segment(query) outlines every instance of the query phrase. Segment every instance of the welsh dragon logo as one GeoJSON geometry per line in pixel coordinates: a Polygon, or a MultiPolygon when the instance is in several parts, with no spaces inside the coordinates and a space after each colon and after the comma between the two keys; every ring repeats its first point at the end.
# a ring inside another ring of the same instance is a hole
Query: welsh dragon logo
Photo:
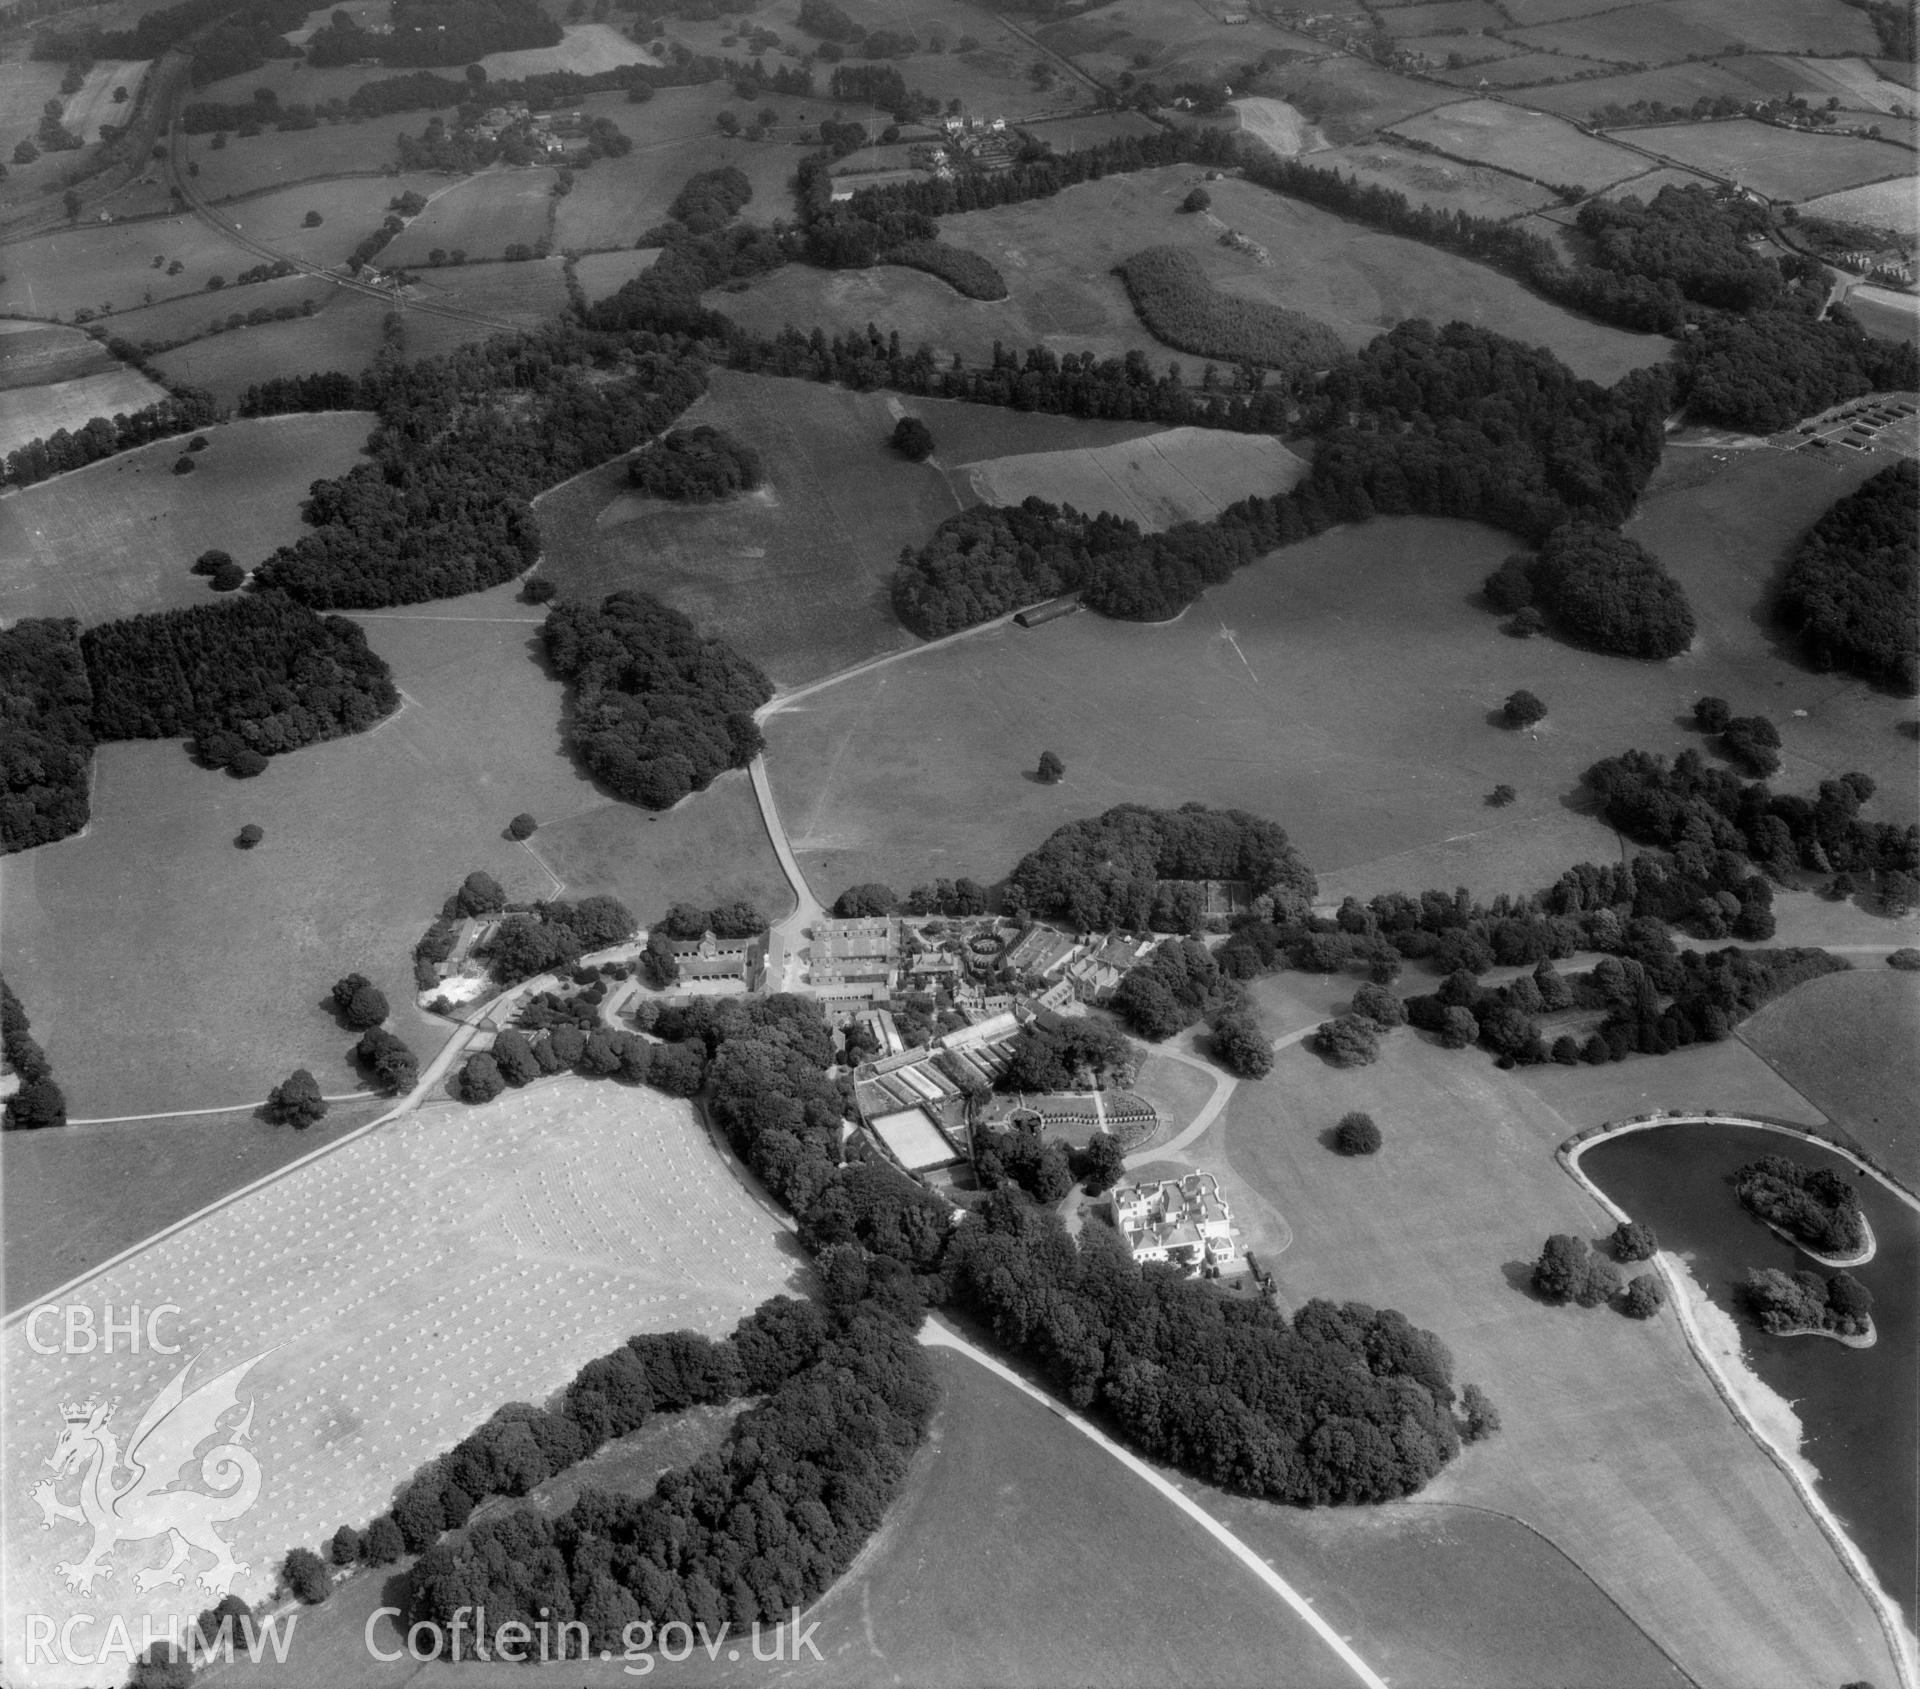
{"type": "Polygon", "coordinates": [[[224,1430],[219,1421],[240,1408],[240,1384],[269,1351],[240,1363],[188,1392],[189,1359],[149,1406],[122,1449],[109,1425],[116,1403],[98,1400],[62,1404],[64,1427],[47,1465],[57,1476],[39,1482],[30,1494],[43,1513],[43,1530],[62,1520],[90,1528],[94,1539],[85,1557],[55,1566],[71,1590],[90,1594],[96,1578],[113,1575],[109,1551],[121,1544],[170,1537],[173,1551],[164,1566],[137,1571],[132,1582],[143,1593],[167,1584],[185,1586],[187,1560],[195,1549],[214,1556],[215,1565],[200,1572],[198,1582],[216,1599],[250,1568],[235,1561],[218,1527],[247,1513],[259,1496],[262,1475],[256,1458],[244,1445],[252,1436],[253,1404],[250,1396],[239,1424],[224,1430]],[[60,1500],[59,1487],[77,1474],[77,1506],[60,1500]],[[216,1435],[225,1439],[195,1460],[200,1445],[216,1435]],[[169,1487],[184,1480],[207,1488],[169,1487]]]}

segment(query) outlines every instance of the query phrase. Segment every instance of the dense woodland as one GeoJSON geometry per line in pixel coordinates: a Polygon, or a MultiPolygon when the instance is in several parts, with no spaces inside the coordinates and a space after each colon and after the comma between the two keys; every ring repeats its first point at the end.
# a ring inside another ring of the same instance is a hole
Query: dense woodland
{"type": "Polygon", "coordinates": [[[1781,613],[1796,628],[1810,656],[1821,668],[1838,667],[1912,694],[1920,683],[1920,464],[1909,458],[1877,473],[1855,492],[1837,501],[1804,537],[1788,568],[1780,598],[1781,613]]]}
{"type": "Polygon", "coordinates": [[[629,461],[628,478],[631,486],[654,497],[692,504],[712,503],[758,487],[764,478],[764,467],[758,452],[729,433],[709,424],[674,431],[640,449],[629,461]]]}
{"type": "Polygon", "coordinates": [[[362,378],[328,375],[277,379],[247,390],[242,415],[344,408],[373,409],[381,419],[367,445],[369,460],[337,478],[315,482],[301,511],[314,531],[275,552],[256,570],[255,582],[318,608],[377,607],[454,596],[501,583],[524,571],[539,555],[538,529],[527,501],[546,487],[630,450],[657,434],[700,394],[705,377],[690,357],[634,352],[576,330],[558,327],[530,337],[506,337],[412,364],[379,364],[362,378]]]}
{"type": "Polygon", "coordinates": [[[1279,825],[1240,810],[1214,810],[1195,802],[1170,812],[1127,803],[1093,818],[1064,825],[1018,863],[1007,881],[1007,901],[1043,919],[1058,920],[1086,931],[1150,931],[1156,913],[1174,908],[1165,881],[1238,881],[1248,897],[1303,912],[1317,891],[1315,878],[1279,825]]]}
{"type": "Polygon", "coordinates": [[[31,1034],[31,1022],[24,1007],[4,979],[0,977],[0,1044],[6,1063],[20,1083],[6,1100],[0,1128],[9,1131],[65,1126],[67,1104],[42,1047],[31,1034]]]}
{"type": "Polygon", "coordinates": [[[159,439],[194,432],[221,420],[212,396],[198,389],[184,388],[135,412],[95,417],[76,430],[61,429],[16,448],[7,455],[1,483],[10,486],[27,486],[159,439]]]}
{"type": "Polygon", "coordinates": [[[1735,1193],[1743,1206],[1817,1253],[1835,1256],[1852,1255],[1865,1247],[1869,1233],[1854,1185],[1831,1169],[1811,1167],[1785,1156],[1771,1154],[1738,1168],[1733,1180],[1735,1193]]]}
{"type": "MultiPolygon", "coordinates": [[[[1539,543],[1568,521],[1609,527],[1625,519],[1658,460],[1671,392],[1663,371],[1637,371],[1609,390],[1579,379],[1548,352],[1460,322],[1440,329],[1413,319],[1336,365],[1310,406],[1320,436],[1309,475],[1289,494],[1245,499],[1207,523],[1185,523],[1151,536],[1110,515],[1089,518],[1031,497],[1018,509],[970,510],[947,520],[920,551],[903,555],[892,586],[896,611],[911,630],[933,638],[1063,591],[1080,589],[1089,607],[1125,619],[1163,620],[1258,556],[1341,523],[1383,514],[1420,513],[1486,521],[1539,543]]],[[[1564,540],[1553,556],[1567,559],[1566,623],[1599,645],[1662,655],[1679,627],[1691,638],[1691,617],[1675,585],[1631,543],[1588,535],[1579,545],[1564,540]]]]}
{"type": "Polygon", "coordinates": [[[308,62],[322,68],[372,61],[398,67],[462,66],[492,53],[557,45],[563,37],[560,25],[534,0],[391,0],[391,28],[383,33],[361,29],[349,15],[338,11],[308,40],[308,62]]]}
{"type": "Polygon", "coordinates": [[[1343,356],[1343,347],[1334,332],[1309,316],[1265,302],[1218,291],[1196,254],[1186,247],[1154,246],[1137,253],[1120,267],[1134,309],[1153,337],[1178,350],[1235,364],[1255,364],[1274,371],[1284,380],[1297,381],[1331,366],[1343,356]]]}
{"type": "Polygon", "coordinates": [[[915,239],[887,249],[880,257],[882,262],[919,270],[937,276],[966,298],[990,302],[1008,298],[1009,289],[1004,277],[997,267],[977,253],[934,239],[915,239]]]}
{"type": "Polygon", "coordinates": [[[321,616],[270,591],[186,609],[130,617],[81,631],[73,621],[26,620],[0,635],[0,724],[6,729],[0,751],[0,845],[10,852],[66,837],[86,825],[91,754],[98,741],[189,736],[200,761],[242,775],[258,774],[272,755],[369,727],[399,706],[386,664],[368,648],[363,630],[341,617],[321,616]]]}
{"type": "Polygon", "coordinates": [[[752,713],[771,696],[771,684],[757,667],[718,639],[703,637],[685,616],[642,593],[622,592],[609,595],[598,608],[563,602],[551,612],[544,628],[545,650],[555,672],[569,683],[568,732],[574,752],[592,774],[621,798],[654,809],[668,808],[729,768],[746,767],[763,743],[752,713]]]}

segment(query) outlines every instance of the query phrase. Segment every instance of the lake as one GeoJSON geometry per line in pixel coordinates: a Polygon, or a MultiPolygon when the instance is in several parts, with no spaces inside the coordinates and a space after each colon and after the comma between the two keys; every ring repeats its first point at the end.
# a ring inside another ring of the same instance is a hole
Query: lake
{"type": "Polygon", "coordinates": [[[1584,1171],[1622,1210],[1654,1226],[1662,1248],[1685,1257],[1695,1279],[1718,1307],[1737,1315],[1749,1364],[1766,1385],[1792,1402],[1805,1430],[1802,1452],[1820,1474],[1819,1490],[1901,1607],[1911,1628],[1920,1609],[1920,1517],[1913,1475],[1920,1470],[1920,1294],[1920,1215],[1877,1182],[1818,1145],[1747,1127],[1688,1124],[1628,1134],[1598,1145],[1581,1157],[1584,1171]],[[1853,1272],[1872,1293],[1878,1344],[1857,1351],[1818,1337],[1774,1338],[1763,1332],[1742,1307],[1736,1291],[1753,1267],[1823,1270],[1739,1206],[1730,1181],[1736,1168],[1769,1152],[1807,1164],[1832,1167],[1855,1184],[1879,1245],[1874,1260],[1853,1272]]]}

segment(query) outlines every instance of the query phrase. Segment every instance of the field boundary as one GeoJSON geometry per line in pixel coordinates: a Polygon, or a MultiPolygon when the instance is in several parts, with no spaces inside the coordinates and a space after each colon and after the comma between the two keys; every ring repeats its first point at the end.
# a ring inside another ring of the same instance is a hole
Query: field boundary
{"type": "MultiPolygon", "coordinates": [[[[1901,1614],[1837,1516],[1805,1476],[1796,1453],[1777,1446],[1742,1403],[1733,1384],[1709,1350],[1696,1323],[1688,1295],[1692,1280],[1661,1250],[1652,1259],[1665,1284],[1689,1350],[1734,1418],[1789,1482],[1876,1615],[1899,1675],[1901,1689],[1920,1689],[1920,1666],[1901,1614]]],[[[1586,1175],[1580,1163],[1585,1150],[1615,1137],[1671,1125],[1701,1124],[1742,1126],[1804,1139],[1834,1152],[1887,1187],[1900,1200],[1920,1213],[1920,1198],[1860,1153],[1811,1128],[1761,1117],[1701,1111],[1679,1111],[1638,1116],[1585,1129],[1559,1145],[1554,1157],[1582,1189],[1619,1222],[1632,1218],[1586,1175]]]]}

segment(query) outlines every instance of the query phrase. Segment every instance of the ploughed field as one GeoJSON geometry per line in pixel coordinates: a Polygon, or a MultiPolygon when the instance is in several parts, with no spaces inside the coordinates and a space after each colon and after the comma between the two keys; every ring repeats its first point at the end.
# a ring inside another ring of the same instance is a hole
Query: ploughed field
{"type": "MultiPolygon", "coordinates": [[[[118,1308],[177,1304],[169,1335],[181,1353],[37,1354],[22,1323],[7,1330],[6,1421],[20,1440],[50,1449],[61,1427],[60,1403],[87,1395],[120,1398],[132,1423],[179,1369],[191,1363],[190,1389],[255,1356],[239,1397],[253,1402],[251,1446],[261,1469],[259,1501],[225,1529],[236,1559],[249,1565],[234,1591],[252,1602],[269,1595],[286,1549],[323,1540],[345,1518],[362,1525],[387,1506],[395,1486],[509,1401],[540,1400],[634,1332],[695,1328],[717,1336],[771,1294],[806,1290],[803,1258],[779,1225],[726,1171],[689,1104],[647,1089],[565,1077],[476,1108],[442,1103],[309,1162],[91,1280],[79,1297],[118,1308]]],[[[195,1586],[135,1593],[134,1573],[167,1557],[165,1542],[125,1543],[91,1597],[66,1589],[55,1556],[81,1557],[88,1536],[72,1523],[45,1534],[37,1507],[14,1505],[0,1539],[10,1592],[5,1653],[19,1659],[22,1613],[114,1612],[192,1615],[208,1603],[195,1586]]],[[[67,1668],[40,1681],[84,1682],[86,1667],[67,1668]]]]}

